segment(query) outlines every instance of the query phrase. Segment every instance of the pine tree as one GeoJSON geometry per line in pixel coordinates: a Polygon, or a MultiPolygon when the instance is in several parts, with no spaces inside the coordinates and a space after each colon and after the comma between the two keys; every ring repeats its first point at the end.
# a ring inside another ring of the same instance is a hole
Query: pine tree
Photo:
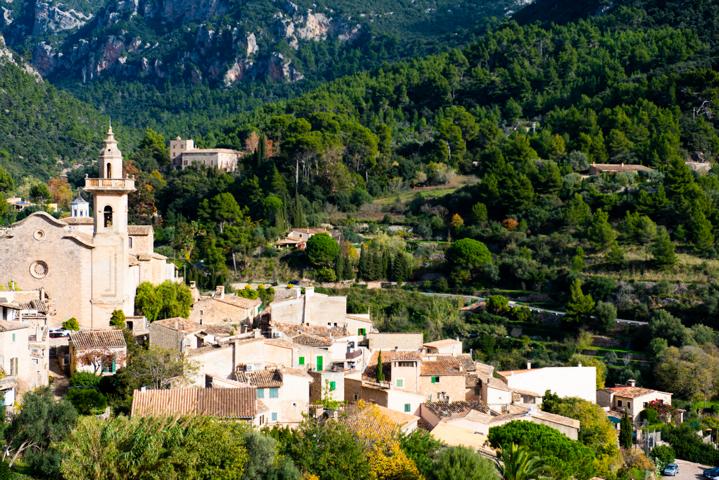
{"type": "Polygon", "coordinates": [[[677,259],[674,246],[665,227],[660,227],[657,232],[657,234],[651,249],[652,254],[654,258],[654,262],[661,268],[667,268],[672,266],[676,263],[677,259]]]}
{"type": "Polygon", "coordinates": [[[713,250],[714,244],[714,237],[712,231],[712,226],[702,211],[695,207],[691,213],[690,212],[691,218],[689,224],[690,235],[696,251],[701,254],[708,254],[713,250]]]}
{"type": "Polygon", "coordinates": [[[567,301],[565,318],[570,321],[580,323],[587,319],[594,309],[595,303],[591,295],[582,293],[581,282],[579,279],[575,279],[570,288],[570,297],[568,303],[567,301]]]}

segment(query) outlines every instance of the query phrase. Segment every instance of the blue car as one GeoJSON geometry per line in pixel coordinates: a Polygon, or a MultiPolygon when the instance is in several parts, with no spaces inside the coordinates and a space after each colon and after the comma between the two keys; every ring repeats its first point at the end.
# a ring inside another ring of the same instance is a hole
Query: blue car
{"type": "Polygon", "coordinates": [[[662,475],[665,476],[675,476],[678,474],[679,470],[679,466],[675,463],[671,463],[667,465],[666,465],[662,471],[662,475]]]}
{"type": "Polygon", "coordinates": [[[703,471],[703,477],[708,480],[719,480],[719,467],[715,467],[703,471]]]}

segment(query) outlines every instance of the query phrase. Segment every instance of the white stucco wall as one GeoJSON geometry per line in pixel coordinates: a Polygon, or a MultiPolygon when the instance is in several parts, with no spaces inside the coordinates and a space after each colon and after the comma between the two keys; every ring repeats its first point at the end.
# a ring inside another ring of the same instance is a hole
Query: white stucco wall
{"type": "Polygon", "coordinates": [[[551,367],[532,369],[510,374],[502,374],[506,379],[509,388],[533,392],[542,395],[548,390],[562,397],[578,397],[596,404],[596,367],[575,366],[577,367],[551,367]]]}

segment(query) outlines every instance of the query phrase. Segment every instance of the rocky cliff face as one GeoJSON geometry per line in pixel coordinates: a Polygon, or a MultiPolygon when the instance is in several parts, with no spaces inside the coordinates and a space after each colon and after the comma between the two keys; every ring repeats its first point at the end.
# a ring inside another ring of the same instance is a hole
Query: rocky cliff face
{"type": "MultiPolygon", "coordinates": [[[[377,30],[383,22],[391,27],[395,20],[412,25],[421,25],[441,15],[454,15],[460,9],[454,0],[414,0],[409,8],[400,0],[388,0],[372,3],[374,10],[361,2],[351,3],[305,0],[248,0],[239,3],[228,0],[0,0],[0,33],[4,33],[11,47],[31,57],[31,63],[42,75],[52,79],[87,82],[107,76],[123,79],[172,80],[203,82],[228,87],[248,78],[292,82],[300,80],[314,67],[302,47],[323,42],[332,43],[334,48],[351,45],[366,33],[377,30]],[[417,16],[410,18],[395,16],[396,10],[402,8],[405,16],[417,16]],[[341,12],[334,4],[344,4],[341,12]]],[[[488,4],[493,14],[503,14],[522,0],[464,0],[472,4],[488,4]]]]}

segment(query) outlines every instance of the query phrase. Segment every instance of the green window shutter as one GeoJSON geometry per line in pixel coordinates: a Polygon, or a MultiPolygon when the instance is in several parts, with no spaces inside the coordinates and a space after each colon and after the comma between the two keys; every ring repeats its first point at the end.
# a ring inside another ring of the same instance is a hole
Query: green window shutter
{"type": "Polygon", "coordinates": [[[305,358],[304,356],[300,356],[298,362],[300,366],[301,366],[305,365],[305,358]]]}
{"type": "Polygon", "coordinates": [[[116,359],[113,357],[112,361],[111,372],[114,373],[116,372],[116,359]]]}
{"type": "Polygon", "coordinates": [[[432,384],[439,383],[440,379],[440,377],[438,376],[432,376],[431,378],[431,382],[432,384]]]}
{"type": "Polygon", "coordinates": [[[402,388],[404,385],[403,379],[397,379],[396,382],[396,387],[402,388]]]}
{"type": "Polygon", "coordinates": [[[264,398],[264,389],[260,388],[259,388],[256,390],[257,394],[257,398],[260,399],[264,398]]]}
{"type": "Polygon", "coordinates": [[[404,412],[408,413],[411,412],[411,404],[407,403],[405,404],[404,405],[404,412]]]}
{"type": "Polygon", "coordinates": [[[316,370],[318,371],[322,371],[323,369],[323,363],[324,359],[323,356],[319,355],[316,358],[316,370]]]}
{"type": "Polygon", "coordinates": [[[269,391],[269,398],[278,398],[278,388],[270,388],[269,391]]]}
{"type": "Polygon", "coordinates": [[[336,382],[334,381],[329,381],[330,391],[332,391],[336,390],[336,382]]]}

